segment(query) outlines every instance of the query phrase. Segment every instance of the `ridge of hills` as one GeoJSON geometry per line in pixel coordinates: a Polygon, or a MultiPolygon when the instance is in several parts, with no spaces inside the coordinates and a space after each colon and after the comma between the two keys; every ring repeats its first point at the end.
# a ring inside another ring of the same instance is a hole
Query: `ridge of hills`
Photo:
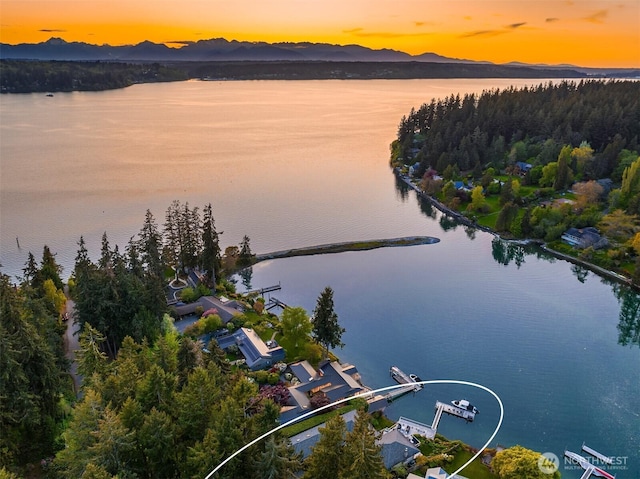
{"type": "Polygon", "coordinates": [[[166,44],[145,41],[132,45],[113,46],[108,44],[99,45],[82,42],[68,42],[61,38],[53,37],[41,43],[23,43],[14,45],[0,42],[0,59],[28,60],[150,62],[238,62],[243,61],[264,62],[268,61],[307,62],[408,62],[462,64],[497,65],[504,67],[524,67],[547,70],[552,69],[572,70],[583,74],[604,75],[623,72],[638,72],[638,69],[612,68],[586,68],[566,64],[560,65],[532,64],[513,62],[504,64],[447,57],[431,52],[414,55],[391,49],[373,49],[356,44],[344,45],[304,42],[285,42],[275,43],[228,40],[221,38],[193,41],[178,41],[169,43],[178,47],[172,48],[166,44]]]}

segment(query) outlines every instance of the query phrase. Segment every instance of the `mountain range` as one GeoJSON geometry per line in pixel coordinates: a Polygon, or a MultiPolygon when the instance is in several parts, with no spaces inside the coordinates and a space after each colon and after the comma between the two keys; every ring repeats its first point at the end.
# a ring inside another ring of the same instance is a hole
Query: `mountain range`
{"type": "MultiPolygon", "coordinates": [[[[219,38],[197,41],[171,42],[178,47],[172,48],[164,44],[146,41],[133,45],[114,46],[106,44],[98,45],[81,42],[68,42],[60,38],[53,37],[44,42],[15,44],[0,43],[0,59],[29,60],[149,62],[239,62],[243,61],[264,62],[268,61],[303,62],[412,62],[481,65],[496,65],[491,62],[452,58],[429,52],[418,55],[414,55],[391,49],[373,49],[357,45],[339,45],[323,43],[298,42],[294,43],[287,42],[275,43],[238,41],[219,38]]],[[[568,69],[585,74],[608,74],[618,72],[628,72],[630,69],[618,68],[597,69],[566,65],[529,64],[518,62],[512,62],[501,66],[527,67],[537,69],[568,69]]]]}
{"type": "Polygon", "coordinates": [[[445,57],[434,53],[426,53],[419,55],[412,55],[392,49],[380,49],[376,50],[357,45],[339,45],[306,42],[286,43],[248,42],[218,38],[193,42],[175,42],[181,46],[173,49],[165,45],[146,41],[134,45],[112,46],[107,44],[97,45],[81,42],[68,42],[60,38],[53,37],[46,41],[39,43],[24,43],[15,45],[0,43],[0,59],[58,60],[79,61],[311,61],[377,61],[381,62],[414,61],[450,63],[477,63],[472,61],[445,57]]]}
{"type": "Polygon", "coordinates": [[[306,42],[286,43],[248,42],[218,38],[193,42],[175,42],[180,46],[172,49],[166,45],[145,41],[135,45],[113,46],[107,44],[97,45],[81,42],[68,42],[60,38],[51,38],[43,43],[24,43],[15,45],[0,43],[0,59],[60,60],[81,61],[247,61],[377,61],[382,62],[413,61],[451,63],[477,63],[472,61],[445,57],[434,53],[426,53],[419,55],[412,55],[392,49],[380,49],[376,50],[357,45],[339,45],[306,42]]]}

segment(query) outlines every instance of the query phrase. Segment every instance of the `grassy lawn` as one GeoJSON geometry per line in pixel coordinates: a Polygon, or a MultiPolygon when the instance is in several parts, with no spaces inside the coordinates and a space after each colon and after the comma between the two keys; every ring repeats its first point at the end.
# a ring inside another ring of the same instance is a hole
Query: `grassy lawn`
{"type": "MultiPolygon", "coordinates": [[[[494,474],[483,464],[479,458],[475,460],[468,466],[459,473],[467,478],[480,479],[498,479],[498,476],[494,474]]],[[[455,471],[473,456],[473,453],[465,449],[461,449],[456,453],[452,462],[442,467],[446,472],[450,473],[455,471]]]]}
{"type": "Polygon", "coordinates": [[[344,414],[357,408],[360,404],[356,403],[348,404],[335,410],[321,414],[315,415],[309,418],[286,427],[282,429],[282,433],[287,437],[291,437],[302,432],[324,423],[333,417],[344,414]]]}

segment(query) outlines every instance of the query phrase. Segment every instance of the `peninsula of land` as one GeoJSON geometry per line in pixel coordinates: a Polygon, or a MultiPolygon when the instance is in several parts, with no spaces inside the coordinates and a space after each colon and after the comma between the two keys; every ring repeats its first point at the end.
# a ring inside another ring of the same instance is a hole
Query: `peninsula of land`
{"type": "Polygon", "coordinates": [[[387,247],[412,246],[417,245],[438,243],[440,241],[438,238],[426,236],[411,236],[409,237],[363,241],[343,242],[283,250],[269,253],[255,255],[254,262],[258,262],[271,259],[283,258],[299,256],[306,256],[322,254],[338,253],[352,251],[361,251],[387,247]]]}

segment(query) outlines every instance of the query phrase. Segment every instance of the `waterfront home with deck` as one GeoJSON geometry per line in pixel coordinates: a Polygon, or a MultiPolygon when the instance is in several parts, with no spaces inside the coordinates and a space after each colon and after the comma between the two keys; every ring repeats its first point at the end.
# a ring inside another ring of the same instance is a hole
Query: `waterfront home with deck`
{"type": "Polygon", "coordinates": [[[295,376],[297,383],[289,387],[290,397],[289,404],[281,409],[280,420],[285,422],[311,410],[311,397],[316,394],[324,394],[330,402],[332,402],[358,394],[366,390],[359,381],[360,377],[355,365],[341,364],[336,361],[331,362],[327,361],[320,364],[317,371],[306,361],[302,361],[290,365],[287,371],[295,376]]]}
{"type": "Polygon", "coordinates": [[[276,345],[268,346],[253,329],[247,328],[239,328],[237,331],[230,335],[219,337],[217,341],[220,348],[226,349],[234,345],[236,345],[244,357],[247,365],[252,370],[258,370],[267,368],[284,359],[285,355],[284,349],[280,346],[276,345]]]}

